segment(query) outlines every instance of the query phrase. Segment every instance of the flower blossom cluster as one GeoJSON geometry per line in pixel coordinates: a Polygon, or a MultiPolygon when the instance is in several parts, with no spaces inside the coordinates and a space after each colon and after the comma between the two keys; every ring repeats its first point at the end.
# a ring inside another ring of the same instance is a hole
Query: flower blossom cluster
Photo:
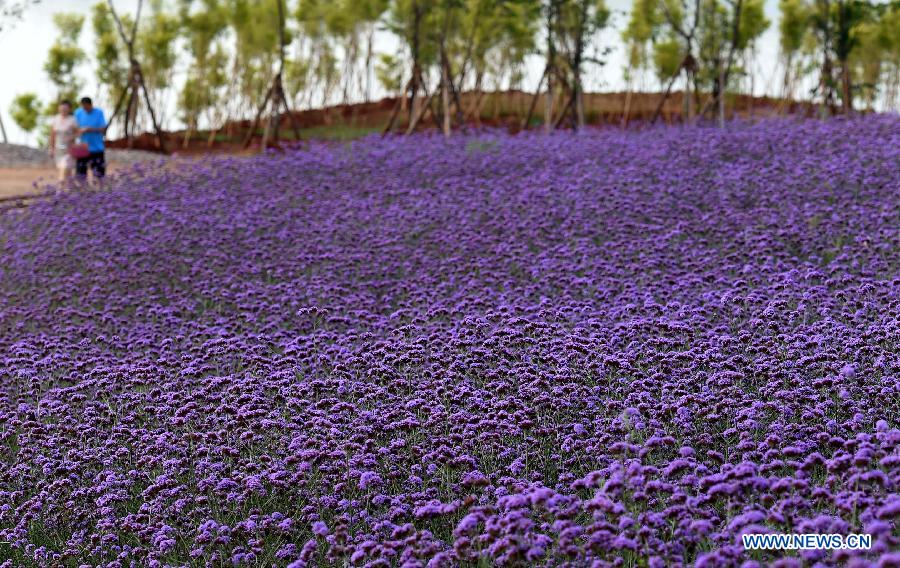
{"type": "Polygon", "coordinates": [[[828,122],[776,120],[728,128],[653,128],[646,131],[508,135],[490,132],[444,139],[426,135],[313,147],[252,158],[214,158],[179,168],[138,165],[105,192],[71,195],[0,214],[0,559],[0,566],[587,566],[898,566],[900,544],[900,118],[876,116],[828,122]],[[745,552],[740,535],[758,533],[870,533],[873,548],[861,551],[745,552]]]}

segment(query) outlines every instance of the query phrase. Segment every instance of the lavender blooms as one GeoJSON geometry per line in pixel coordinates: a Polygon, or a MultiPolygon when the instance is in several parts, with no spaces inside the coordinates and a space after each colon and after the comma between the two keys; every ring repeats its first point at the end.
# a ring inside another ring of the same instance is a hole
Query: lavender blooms
{"type": "Polygon", "coordinates": [[[109,192],[67,197],[0,216],[0,535],[1,566],[267,566],[646,565],[651,566],[896,565],[900,538],[900,276],[897,263],[900,240],[900,121],[892,116],[848,121],[736,125],[731,129],[657,129],[644,132],[391,139],[374,139],[252,159],[215,159],[177,170],[139,167],[109,192]],[[874,537],[871,551],[744,552],[739,535],[750,532],[869,532],[874,537]]]}

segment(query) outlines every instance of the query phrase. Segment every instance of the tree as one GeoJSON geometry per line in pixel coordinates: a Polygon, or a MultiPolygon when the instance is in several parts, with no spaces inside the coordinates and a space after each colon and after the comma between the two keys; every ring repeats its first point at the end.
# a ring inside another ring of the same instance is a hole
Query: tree
{"type": "Polygon", "coordinates": [[[77,72],[78,66],[86,60],[86,54],[79,45],[79,41],[85,19],[83,15],[75,13],[58,13],[53,16],[54,24],[57,29],[58,34],[56,39],[50,48],[44,66],[44,70],[48,78],[55,88],[57,100],[68,99],[75,99],[83,84],[77,72]]]}
{"type": "MultiPolygon", "coordinates": [[[[836,99],[840,97],[842,113],[852,113],[854,91],[858,89],[854,84],[854,61],[867,31],[872,32],[872,26],[896,9],[896,2],[884,4],[866,0],[813,0],[808,6],[808,25],[812,31],[811,40],[820,60],[818,84],[813,93],[819,96],[823,108],[832,113],[837,110],[836,99]]],[[[878,53],[870,53],[865,56],[871,63],[878,53]]]]}
{"type": "Polygon", "coordinates": [[[737,57],[752,48],[753,44],[769,25],[769,21],[765,17],[761,0],[727,0],[724,4],[718,0],[704,0],[701,23],[699,56],[700,60],[699,70],[701,83],[708,85],[712,95],[709,101],[699,115],[716,108],[720,126],[724,126],[725,118],[724,95],[728,88],[737,57]]]}
{"type": "Polygon", "coordinates": [[[37,127],[41,112],[41,102],[36,94],[29,92],[16,95],[12,102],[9,111],[14,122],[28,135],[37,127]]]}
{"type": "Polygon", "coordinates": [[[282,0],[276,0],[276,20],[274,24],[277,31],[278,50],[277,54],[277,69],[270,83],[262,102],[259,106],[243,146],[248,147],[251,142],[261,118],[271,101],[271,108],[262,140],[262,148],[266,147],[270,130],[274,127],[274,138],[277,142],[282,109],[286,112],[290,120],[296,141],[300,139],[300,129],[285,94],[283,83],[287,47],[289,43],[286,30],[286,11],[282,0]]]}
{"type": "Polygon", "coordinates": [[[555,36],[560,45],[559,50],[563,55],[566,66],[567,76],[562,80],[569,85],[570,97],[557,123],[562,122],[567,112],[571,113],[572,127],[576,129],[583,127],[585,121],[583,99],[583,68],[586,63],[603,63],[600,59],[589,55],[588,50],[596,35],[608,25],[610,13],[603,0],[570,0],[559,3],[557,15],[557,28],[555,36]]]}
{"type": "Polygon", "coordinates": [[[373,64],[375,27],[389,6],[389,0],[333,0],[328,2],[304,2],[301,6],[302,19],[319,27],[333,42],[342,54],[343,68],[341,72],[343,82],[341,100],[345,105],[352,94],[354,81],[356,85],[356,90],[367,102],[371,95],[371,84],[370,80],[373,64]]]}
{"type": "MultiPolygon", "coordinates": [[[[248,144],[265,118],[264,144],[276,137],[285,111],[297,131],[291,106],[370,100],[374,78],[389,92],[399,95],[385,134],[405,118],[402,129],[409,134],[428,119],[446,134],[473,121],[478,125],[489,90],[518,89],[525,75],[527,58],[540,54],[544,69],[522,125],[527,128],[542,98],[545,129],[585,125],[584,90],[593,65],[602,65],[609,50],[598,39],[611,20],[604,0],[295,0],[148,0],[149,13],[141,20],[141,0],[135,17],[119,16],[109,0],[92,7],[91,22],[95,45],[96,74],[108,98],[116,102],[112,119],[124,108],[123,130],[129,139],[149,116],[161,144],[162,115],[157,122],[154,109],[165,108],[181,56],[190,60],[184,80],[178,86],[177,107],[185,128],[185,145],[202,124],[209,124],[209,145],[222,124],[235,124],[230,118],[252,118],[254,126],[245,140],[248,144]],[[391,55],[373,53],[376,28],[393,33],[402,47],[391,55]]],[[[687,122],[708,115],[724,123],[727,94],[747,85],[753,94],[755,43],[769,24],[763,9],[764,0],[635,0],[621,39],[626,51],[626,86],[622,124],[626,126],[633,92],[654,72],[663,91],[651,120],[656,121],[676,83],[683,81],[683,116],[687,122]]],[[[900,90],[899,5],[896,0],[780,0],[781,95],[793,99],[804,73],[817,73],[818,85],[812,94],[827,109],[851,112],[855,101],[862,106],[894,105],[900,90]]],[[[80,87],[78,68],[86,60],[78,44],[84,17],[62,13],[55,22],[59,33],[45,67],[58,96],[74,96],[80,87]]]]}
{"type": "MultiPolygon", "coordinates": [[[[655,40],[655,31],[661,23],[658,4],[653,0],[634,0],[628,22],[621,35],[626,51],[626,66],[624,70],[624,78],[626,82],[626,94],[621,125],[627,126],[636,75],[642,77],[651,63],[650,51],[655,40]]],[[[663,76],[668,77],[673,73],[676,64],[663,76]]]]}
{"type": "Polygon", "coordinates": [[[136,38],[143,4],[143,0],[138,0],[135,18],[130,23],[130,32],[126,32],[125,22],[120,18],[115,9],[112,0],[107,0],[110,15],[115,23],[119,38],[124,45],[129,63],[128,76],[128,81],[116,103],[108,124],[112,124],[117,116],[125,99],[128,100],[123,119],[124,134],[130,146],[133,142],[132,134],[136,126],[136,118],[142,92],[146,108],[156,135],[158,148],[164,152],[165,146],[161,128],[157,120],[156,115],[144,77],[143,69],[136,56],[136,38]]]}
{"type": "Polygon", "coordinates": [[[128,83],[129,64],[126,53],[126,47],[116,31],[115,25],[108,5],[105,0],[94,5],[91,10],[91,23],[94,39],[94,56],[97,82],[106,89],[105,95],[112,105],[123,96],[125,87],[128,83]]]}
{"type": "Polygon", "coordinates": [[[181,24],[177,16],[168,12],[163,0],[150,0],[150,16],[144,20],[138,29],[136,40],[136,50],[138,59],[142,62],[143,79],[148,88],[149,97],[160,111],[159,121],[161,125],[165,124],[165,105],[163,99],[164,94],[172,84],[172,75],[177,58],[176,41],[179,35],[181,24]]]}
{"type": "Polygon", "coordinates": [[[400,96],[403,87],[404,63],[401,58],[390,54],[380,54],[377,62],[375,66],[375,74],[379,83],[388,94],[400,96]]]}
{"type": "Polygon", "coordinates": [[[496,90],[502,89],[504,80],[508,89],[518,89],[524,75],[524,63],[526,56],[535,52],[540,13],[539,3],[535,0],[466,0],[459,14],[459,24],[448,38],[446,52],[452,68],[451,83],[454,87],[453,101],[456,108],[457,121],[462,124],[468,119],[473,119],[479,125],[483,105],[485,101],[484,85],[492,81],[496,90]],[[468,110],[462,108],[459,94],[472,76],[470,87],[476,94],[468,110]]]}
{"type": "Polygon", "coordinates": [[[371,98],[371,93],[374,59],[374,36],[377,26],[387,10],[389,5],[389,0],[357,0],[353,3],[356,7],[355,17],[365,37],[365,58],[364,62],[365,76],[363,88],[365,102],[369,102],[371,98]]]}
{"type": "Polygon", "coordinates": [[[860,48],[851,55],[864,87],[864,98],[870,108],[874,105],[875,99],[880,96],[885,109],[898,110],[898,95],[900,91],[900,3],[894,2],[887,4],[880,4],[874,12],[876,18],[866,24],[865,28],[860,30],[860,48]]]}
{"type": "Polygon", "coordinates": [[[389,132],[393,127],[399,111],[403,105],[403,96],[408,97],[407,109],[408,117],[407,132],[411,132],[430,107],[431,99],[426,78],[429,68],[436,62],[438,55],[438,47],[434,41],[435,35],[428,31],[435,29],[437,20],[436,3],[429,0],[394,0],[388,12],[387,28],[399,38],[409,54],[409,77],[403,89],[403,94],[395,106],[394,112],[384,131],[389,132]]]}
{"type": "Polygon", "coordinates": [[[179,7],[179,17],[181,24],[180,34],[191,61],[187,76],[178,98],[178,108],[185,126],[183,145],[187,146],[194,132],[198,129],[200,117],[206,114],[211,127],[207,145],[211,145],[221,124],[225,119],[227,112],[220,110],[226,107],[222,100],[222,92],[228,81],[226,72],[230,57],[219,42],[228,29],[229,15],[227,8],[220,0],[203,0],[199,2],[192,0],[181,0],[179,7]]]}
{"type": "Polygon", "coordinates": [[[840,65],[842,110],[844,114],[849,114],[853,108],[852,98],[853,94],[853,78],[851,74],[850,59],[853,52],[860,44],[859,38],[860,28],[867,18],[871,6],[866,2],[859,0],[837,0],[835,7],[835,24],[834,28],[836,37],[833,43],[836,57],[840,65]]]}
{"type": "Polygon", "coordinates": [[[702,0],[659,0],[660,10],[664,17],[659,32],[667,39],[656,44],[655,60],[659,69],[659,64],[676,53],[678,62],[674,69],[665,69],[671,72],[664,92],[650,122],[655,122],[671,92],[672,86],[680,75],[684,75],[684,93],[683,98],[684,116],[686,120],[691,120],[693,115],[695,94],[698,88],[697,81],[698,63],[695,50],[697,45],[702,12],[702,0]]]}
{"type": "Polygon", "coordinates": [[[795,84],[802,74],[803,70],[802,61],[802,49],[809,36],[809,24],[811,16],[808,5],[802,0],[779,0],[779,36],[780,54],[784,68],[784,73],[782,85],[782,97],[786,99],[793,99],[795,95],[795,84]]]}

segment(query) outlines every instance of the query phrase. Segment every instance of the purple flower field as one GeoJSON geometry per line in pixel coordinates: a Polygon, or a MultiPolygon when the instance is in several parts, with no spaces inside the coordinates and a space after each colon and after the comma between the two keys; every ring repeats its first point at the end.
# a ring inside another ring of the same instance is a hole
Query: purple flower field
{"type": "Polygon", "coordinates": [[[0,215],[0,557],[2,566],[796,566],[900,566],[900,117],[885,116],[826,122],[771,121],[721,130],[710,128],[609,132],[372,139],[250,159],[218,158],[175,169],[140,166],[108,191],[65,196],[0,215]],[[871,533],[870,551],[749,552],[742,549],[742,533],[871,533]]]}

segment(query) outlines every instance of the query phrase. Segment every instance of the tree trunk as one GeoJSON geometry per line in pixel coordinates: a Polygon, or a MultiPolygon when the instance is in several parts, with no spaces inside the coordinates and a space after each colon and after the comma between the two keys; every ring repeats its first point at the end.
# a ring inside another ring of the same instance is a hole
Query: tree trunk
{"type": "Polygon", "coordinates": [[[190,120],[186,128],[182,143],[182,148],[186,150],[189,146],[190,140],[193,134],[196,124],[195,120],[190,120]]]}
{"type": "Polygon", "coordinates": [[[4,124],[2,118],[2,113],[0,113],[0,135],[2,135],[2,139],[4,144],[8,144],[8,140],[7,135],[4,124]]]}
{"type": "Polygon", "coordinates": [[[270,118],[272,126],[272,141],[277,145],[279,140],[281,116],[281,111],[279,102],[276,98],[273,102],[270,118]]]}
{"type": "Polygon", "coordinates": [[[418,89],[422,73],[420,62],[420,27],[422,16],[422,12],[417,1],[413,0],[413,33],[411,49],[412,61],[412,81],[410,98],[410,102],[408,110],[409,114],[409,124],[411,125],[418,113],[417,100],[418,89]]]}
{"type": "Polygon", "coordinates": [[[272,125],[272,116],[273,115],[269,114],[266,121],[263,133],[261,144],[261,151],[265,151],[268,145],[269,141],[270,133],[272,125]]]}
{"type": "Polygon", "coordinates": [[[367,31],[367,42],[365,66],[365,90],[364,101],[368,104],[371,100],[371,87],[372,65],[373,46],[374,38],[374,25],[367,31]]]}
{"type": "Polygon", "coordinates": [[[575,99],[575,109],[578,129],[583,129],[585,125],[585,112],[584,105],[583,92],[579,83],[575,99]]]}
{"type": "MultiPolygon", "coordinates": [[[[823,53],[822,69],[820,75],[820,87],[822,95],[822,102],[825,112],[830,114],[833,109],[834,102],[833,83],[833,68],[830,51],[831,50],[830,43],[826,39],[823,43],[822,49],[823,53]]],[[[830,4],[826,1],[826,13],[830,4]]],[[[826,30],[826,38],[830,31],[826,30]]]]}
{"type": "Polygon", "coordinates": [[[633,94],[633,86],[631,81],[629,80],[627,88],[626,93],[624,104],[623,113],[620,123],[620,128],[627,128],[629,122],[629,118],[633,94]]]}
{"type": "MultiPolygon", "coordinates": [[[[755,74],[751,72],[750,75],[750,95],[749,99],[750,105],[750,110],[749,115],[752,121],[754,117],[755,89],[755,74]]],[[[754,55],[751,54],[750,60],[754,62],[755,58],[754,55]]],[[[746,62],[745,66],[750,70],[750,64],[746,62]]]]}
{"type": "Polygon", "coordinates": [[[547,38],[546,56],[547,60],[546,66],[547,70],[547,91],[544,112],[544,131],[549,133],[553,127],[554,79],[556,68],[556,64],[555,60],[556,54],[553,33],[553,28],[556,14],[554,9],[556,4],[552,1],[550,5],[547,9],[546,28],[547,38]]]}
{"type": "Polygon", "coordinates": [[[793,98],[791,84],[792,86],[792,80],[793,54],[789,53],[785,59],[785,70],[783,78],[782,90],[777,112],[779,115],[784,113],[784,109],[788,106],[793,98]]]}
{"type": "Polygon", "coordinates": [[[471,106],[466,112],[466,116],[473,120],[477,128],[481,128],[481,119],[483,104],[486,99],[483,87],[483,72],[479,72],[476,76],[474,91],[474,95],[471,106]]]}
{"type": "Polygon", "coordinates": [[[429,94],[426,93],[426,100],[421,104],[417,105],[417,112],[411,119],[406,131],[407,135],[411,134],[415,129],[422,118],[430,108],[434,93],[429,94]]]}
{"type": "Polygon", "coordinates": [[[846,58],[841,61],[842,91],[842,110],[845,115],[851,114],[853,108],[852,99],[852,87],[849,64],[848,60],[846,58]]]}
{"type": "Polygon", "coordinates": [[[262,117],[263,113],[267,107],[270,99],[273,95],[275,85],[273,83],[267,91],[263,101],[259,106],[257,112],[243,143],[243,148],[247,149],[250,145],[253,137],[262,117]]]}
{"type": "Polygon", "coordinates": [[[534,112],[536,105],[541,93],[541,89],[544,81],[547,77],[548,71],[546,67],[540,79],[533,96],[527,113],[522,123],[522,129],[526,129],[530,126],[530,122],[534,112]]]}
{"type": "Polygon", "coordinates": [[[216,136],[219,130],[217,126],[210,129],[210,131],[207,140],[207,148],[212,148],[214,145],[216,136]]]}
{"type": "Polygon", "coordinates": [[[664,107],[664,105],[671,93],[672,88],[679,75],[681,74],[682,66],[671,76],[669,80],[663,95],[659,101],[651,119],[651,124],[655,123],[660,115],[664,107]]]}
{"type": "Polygon", "coordinates": [[[357,56],[357,38],[355,32],[351,37],[349,45],[345,51],[344,76],[344,80],[342,90],[342,105],[346,105],[349,104],[349,100],[351,85],[353,78],[352,68],[357,56]]]}
{"type": "Polygon", "coordinates": [[[476,121],[476,123],[480,128],[481,124],[481,118],[484,112],[484,108],[487,101],[488,97],[484,90],[480,89],[478,95],[474,112],[476,121]]]}
{"type": "Polygon", "coordinates": [[[572,99],[574,118],[573,124],[576,129],[583,129],[585,123],[582,78],[582,63],[585,46],[585,35],[588,25],[588,12],[589,2],[583,1],[581,4],[581,8],[574,53],[571,61],[571,65],[574,77],[572,83],[572,99]]]}
{"type": "Polygon", "coordinates": [[[725,71],[724,66],[720,65],[719,68],[719,75],[716,96],[718,100],[718,121],[720,128],[724,128],[725,124],[725,98],[724,94],[725,84],[725,71]]]}
{"type": "Polygon", "coordinates": [[[445,138],[450,138],[451,128],[450,105],[450,95],[449,78],[448,63],[445,54],[442,58],[442,63],[441,67],[442,71],[442,83],[441,87],[442,107],[442,127],[445,138]]]}
{"type": "Polygon", "coordinates": [[[419,80],[420,70],[414,63],[412,81],[409,92],[409,101],[407,105],[408,117],[408,123],[411,123],[414,117],[418,115],[419,109],[418,93],[419,85],[419,80]]]}
{"type": "Polygon", "coordinates": [[[165,152],[165,144],[161,127],[158,122],[150,99],[148,90],[144,82],[142,72],[138,64],[135,61],[134,65],[136,66],[141,88],[142,87],[146,106],[151,119],[151,123],[154,129],[156,136],[158,149],[162,152],[165,152]]]}
{"type": "Polygon", "coordinates": [[[137,93],[132,81],[130,88],[130,95],[128,104],[124,118],[124,133],[127,143],[128,148],[133,148],[132,128],[136,111],[136,101],[137,93]]]}
{"type": "Polygon", "coordinates": [[[411,87],[412,78],[407,83],[402,93],[400,93],[396,102],[389,121],[383,130],[382,136],[386,136],[393,128],[399,113],[404,109],[406,98],[406,94],[411,87]]]}
{"type": "Polygon", "coordinates": [[[283,108],[285,113],[288,117],[294,136],[294,140],[299,143],[302,138],[300,125],[294,112],[284,93],[282,78],[282,71],[279,71],[277,79],[277,92],[279,99],[276,103],[280,102],[280,104],[283,108]]]}
{"type": "Polygon", "coordinates": [[[544,128],[545,132],[550,132],[553,127],[554,97],[554,85],[552,73],[548,73],[547,80],[547,88],[544,109],[544,128]]]}

